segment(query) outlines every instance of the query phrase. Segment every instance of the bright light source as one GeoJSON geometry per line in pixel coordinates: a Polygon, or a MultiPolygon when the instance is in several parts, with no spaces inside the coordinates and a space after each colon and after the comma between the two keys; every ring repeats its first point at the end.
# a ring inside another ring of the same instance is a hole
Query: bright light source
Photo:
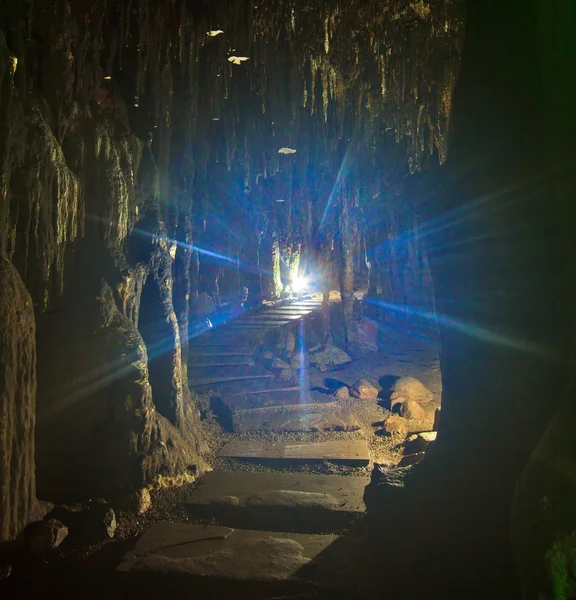
{"type": "Polygon", "coordinates": [[[305,291],[308,285],[307,277],[294,276],[292,283],[292,288],[294,293],[301,293],[305,291]]]}

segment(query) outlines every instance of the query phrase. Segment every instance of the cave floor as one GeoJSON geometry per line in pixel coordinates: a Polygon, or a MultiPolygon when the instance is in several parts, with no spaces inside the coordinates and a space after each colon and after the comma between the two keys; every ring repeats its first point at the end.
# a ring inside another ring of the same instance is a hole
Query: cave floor
{"type": "MultiPolygon", "coordinates": [[[[299,380],[283,381],[268,361],[259,360],[256,349],[269,330],[282,328],[306,318],[313,318],[319,307],[318,301],[309,300],[287,306],[266,308],[262,322],[254,312],[204,336],[191,349],[191,385],[204,409],[204,424],[212,455],[208,457],[213,469],[194,483],[178,488],[152,491],[153,506],[144,516],[121,512],[116,539],[95,547],[59,553],[48,561],[27,565],[25,572],[34,574],[24,585],[14,585],[10,597],[77,598],[109,596],[121,598],[190,595],[191,591],[215,598],[297,598],[382,597],[380,549],[374,549],[365,528],[363,492],[375,462],[396,466],[406,453],[403,439],[378,435],[383,421],[389,414],[386,398],[389,387],[397,377],[417,377],[434,395],[421,420],[409,420],[409,432],[431,431],[436,407],[440,404],[441,381],[436,344],[431,337],[391,324],[379,338],[379,350],[361,355],[339,369],[324,372],[312,367],[300,372],[299,380]],[[377,400],[346,399],[335,401],[332,393],[343,385],[350,386],[359,379],[368,380],[382,392],[377,400]],[[310,431],[322,423],[331,424],[333,415],[345,426],[353,424],[354,431],[310,431]],[[253,418],[258,412],[282,414],[277,420],[253,418]],[[276,319],[278,310],[299,318],[276,319]]],[[[397,589],[387,584],[392,598],[426,598],[407,564],[408,572],[398,579],[405,582],[397,589]]]]}

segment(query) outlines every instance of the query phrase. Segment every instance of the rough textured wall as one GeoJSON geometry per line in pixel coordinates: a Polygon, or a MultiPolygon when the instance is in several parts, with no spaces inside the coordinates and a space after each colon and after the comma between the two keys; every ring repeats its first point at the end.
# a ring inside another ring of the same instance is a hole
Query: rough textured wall
{"type": "Polygon", "coordinates": [[[113,495],[142,484],[180,478],[202,470],[198,415],[187,388],[187,313],[200,288],[223,300],[235,299],[245,285],[256,298],[287,284],[281,264],[295,265],[302,256],[322,256],[324,262],[337,264],[346,256],[347,315],[351,314],[352,267],[361,250],[352,240],[362,211],[380,191],[384,199],[398,182],[431,163],[444,161],[450,102],[460,51],[462,22],[459,2],[348,2],[278,2],[271,6],[250,0],[176,3],[157,0],[111,3],[81,0],[4,1],[0,13],[0,252],[15,265],[31,295],[38,325],[38,439],[39,489],[47,494],[113,495]],[[364,186],[369,171],[359,168],[369,155],[377,171],[395,155],[398,165],[364,186]],[[209,252],[224,254],[225,261],[213,260],[209,252]],[[347,205],[350,223],[338,211],[347,205]]]}
{"type": "Polygon", "coordinates": [[[36,502],[34,426],[35,420],[36,376],[36,347],[34,314],[30,296],[15,268],[4,258],[0,257],[0,471],[0,541],[13,539],[34,515],[36,502]]]}
{"type": "MultiPolygon", "coordinates": [[[[89,3],[61,2],[13,3],[5,5],[1,14],[0,127],[3,133],[0,154],[2,191],[1,254],[16,265],[32,297],[38,326],[37,471],[39,494],[50,499],[114,497],[142,486],[191,480],[206,467],[202,459],[199,414],[189,394],[182,358],[180,332],[173,304],[173,289],[179,285],[173,271],[175,247],[168,240],[175,225],[171,207],[176,203],[165,190],[168,166],[157,158],[148,138],[159,112],[170,106],[169,92],[161,82],[167,65],[139,65],[150,81],[148,96],[141,90],[142,99],[155,107],[139,119],[129,113],[120,82],[113,81],[105,75],[107,59],[116,47],[105,24],[115,20],[115,9],[89,3]],[[141,306],[143,293],[152,309],[143,323],[141,306]],[[168,372],[166,380],[154,373],[168,372]]],[[[134,40],[122,47],[126,61],[138,56],[140,49],[134,40]]],[[[169,123],[157,137],[160,151],[170,145],[169,123]]],[[[167,39],[147,38],[147,43],[167,52],[167,39]]],[[[135,78],[140,86],[137,65],[125,78],[135,78]]]]}
{"type": "MultiPolygon", "coordinates": [[[[369,513],[383,520],[390,516],[381,510],[382,502],[395,501],[411,515],[422,512],[416,531],[427,527],[421,560],[434,559],[438,574],[447,563],[465,586],[481,571],[502,567],[502,575],[514,564],[510,539],[510,514],[516,483],[524,470],[514,509],[514,543],[526,598],[560,598],[573,596],[574,522],[565,503],[573,499],[573,412],[574,300],[574,249],[573,238],[575,178],[574,112],[565,99],[574,97],[574,82],[563,75],[574,59],[573,37],[566,22],[574,23],[574,9],[557,11],[555,3],[471,1],[467,3],[467,25],[461,75],[454,95],[450,152],[440,177],[419,178],[411,193],[425,219],[424,237],[430,262],[441,339],[442,415],[439,435],[429,455],[417,466],[388,476],[376,471],[365,496],[369,513]],[[565,407],[540,443],[551,417],[565,403],[565,407]]],[[[470,590],[480,597],[512,597],[505,587],[470,590]]]]}

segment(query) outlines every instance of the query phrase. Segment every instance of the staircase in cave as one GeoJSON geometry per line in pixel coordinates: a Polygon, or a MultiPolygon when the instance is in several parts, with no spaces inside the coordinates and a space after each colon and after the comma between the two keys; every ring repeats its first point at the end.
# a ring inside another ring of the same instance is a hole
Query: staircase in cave
{"type": "Polygon", "coordinates": [[[339,407],[333,396],[279,378],[274,371],[256,363],[255,353],[259,343],[267,332],[309,317],[322,305],[317,299],[299,301],[246,314],[193,340],[190,350],[190,385],[201,393],[210,393],[213,408],[232,435],[219,451],[217,469],[200,478],[185,503],[185,508],[194,524],[158,523],[148,529],[118,567],[118,571],[155,573],[161,578],[167,575],[185,575],[186,581],[209,586],[211,593],[225,597],[268,598],[283,596],[314,597],[335,581],[334,567],[343,578],[356,564],[349,553],[358,554],[358,549],[348,543],[342,549],[340,533],[349,530],[364,512],[363,492],[370,479],[363,469],[371,461],[366,439],[324,434],[320,441],[301,441],[272,436],[275,432],[354,431],[353,418],[339,407]],[[320,473],[323,469],[343,472],[336,474],[320,473]]]}

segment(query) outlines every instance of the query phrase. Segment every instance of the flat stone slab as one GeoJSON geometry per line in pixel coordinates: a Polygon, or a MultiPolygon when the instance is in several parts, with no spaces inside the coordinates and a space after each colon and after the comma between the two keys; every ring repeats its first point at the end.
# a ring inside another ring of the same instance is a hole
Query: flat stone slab
{"type": "Polygon", "coordinates": [[[265,313],[260,314],[260,315],[252,317],[246,317],[236,322],[239,323],[250,323],[259,322],[280,321],[288,321],[297,320],[303,317],[305,315],[298,313],[289,314],[265,313]]]}
{"type": "Polygon", "coordinates": [[[253,348],[249,348],[241,349],[237,347],[225,345],[219,345],[209,346],[205,347],[201,347],[197,346],[190,348],[190,356],[195,358],[198,357],[225,357],[244,358],[253,356],[254,350],[253,348]]]}
{"type": "Polygon", "coordinates": [[[234,365],[220,366],[210,365],[212,366],[196,367],[191,360],[188,371],[188,377],[192,380],[218,380],[223,378],[244,377],[256,377],[260,376],[271,375],[269,371],[257,366],[234,365]]]}
{"type": "Polygon", "coordinates": [[[209,506],[226,504],[235,508],[251,506],[260,506],[290,508],[306,508],[315,507],[343,512],[362,513],[365,509],[363,498],[364,489],[370,482],[370,477],[356,477],[329,475],[303,474],[276,472],[256,472],[214,471],[206,474],[199,480],[186,502],[186,507],[209,506]],[[235,498],[236,502],[230,502],[229,498],[235,498]]]}
{"type": "Polygon", "coordinates": [[[274,376],[270,374],[266,375],[255,376],[251,375],[245,376],[240,376],[222,377],[215,379],[206,378],[204,379],[197,379],[190,382],[190,387],[211,386],[217,387],[225,384],[245,381],[270,380],[274,376]]]}
{"type": "Polygon", "coordinates": [[[228,327],[228,331],[233,331],[241,329],[260,329],[265,328],[278,327],[286,325],[291,322],[289,320],[284,319],[280,320],[267,321],[263,320],[256,320],[252,322],[244,321],[244,320],[235,322],[228,327]]]}
{"type": "Polygon", "coordinates": [[[278,381],[274,376],[267,376],[266,377],[245,379],[237,379],[224,382],[219,382],[212,386],[216,401],[225,396],[237,394],[250,394],[262,392],[275,389],[294,388],[294,383],[278,381]]]}
{"type": "Polygon", "coordinates": [[[232,424],[234,432],[240,433],[250,431],[288,432],[341,431],[356,431],[360,429],[360,423],[349,409],[340,407],[339,402],[331,402],[323,405],[309,404],[235,411],[232,416],[232,424]]]}
{"type": "Polygon", "coordinates": [[[230,415],[236,411],[263,408],[300,405],[301,404],[326,404],[334,402],[334,397],[330,395],[314,391],[301,390],[298,386],[292,386],[288,388],[280,388],[249,393],[235,393],[224,395],[219,399],[223,405],[223,410],[227,411],[230,415]]]}
{"type": "Polygon", "coordinates": [[[225,445],[218,454],[222,457],[268,463],[289,464],[319,462],[327,461],[350,466],[366,466],[370,459],[366,440],[333,440],[325,442],[282,442],[232,441],[225,445]]]}
{"type": "Polygon", "coordinates": [[[189,367],[194,368],[236,366],[255,366],[254,360],[249,356],[224,356],[220,355],[212,356],[203,354],[201,355],[195,354],[189,356],[189,367]]]}
{"type": "Polygon", "coordinates": [[[297,579],[301,569],[337,539],[334,535],[316,535],[292,533],[278,533],[170,523],[156,523],[141,536],[133,550],[126,555],[118,567],[119,571],[137,572],[144,571],[165,575],[183,576],[206,579],[271,582],[297,579]]]}

